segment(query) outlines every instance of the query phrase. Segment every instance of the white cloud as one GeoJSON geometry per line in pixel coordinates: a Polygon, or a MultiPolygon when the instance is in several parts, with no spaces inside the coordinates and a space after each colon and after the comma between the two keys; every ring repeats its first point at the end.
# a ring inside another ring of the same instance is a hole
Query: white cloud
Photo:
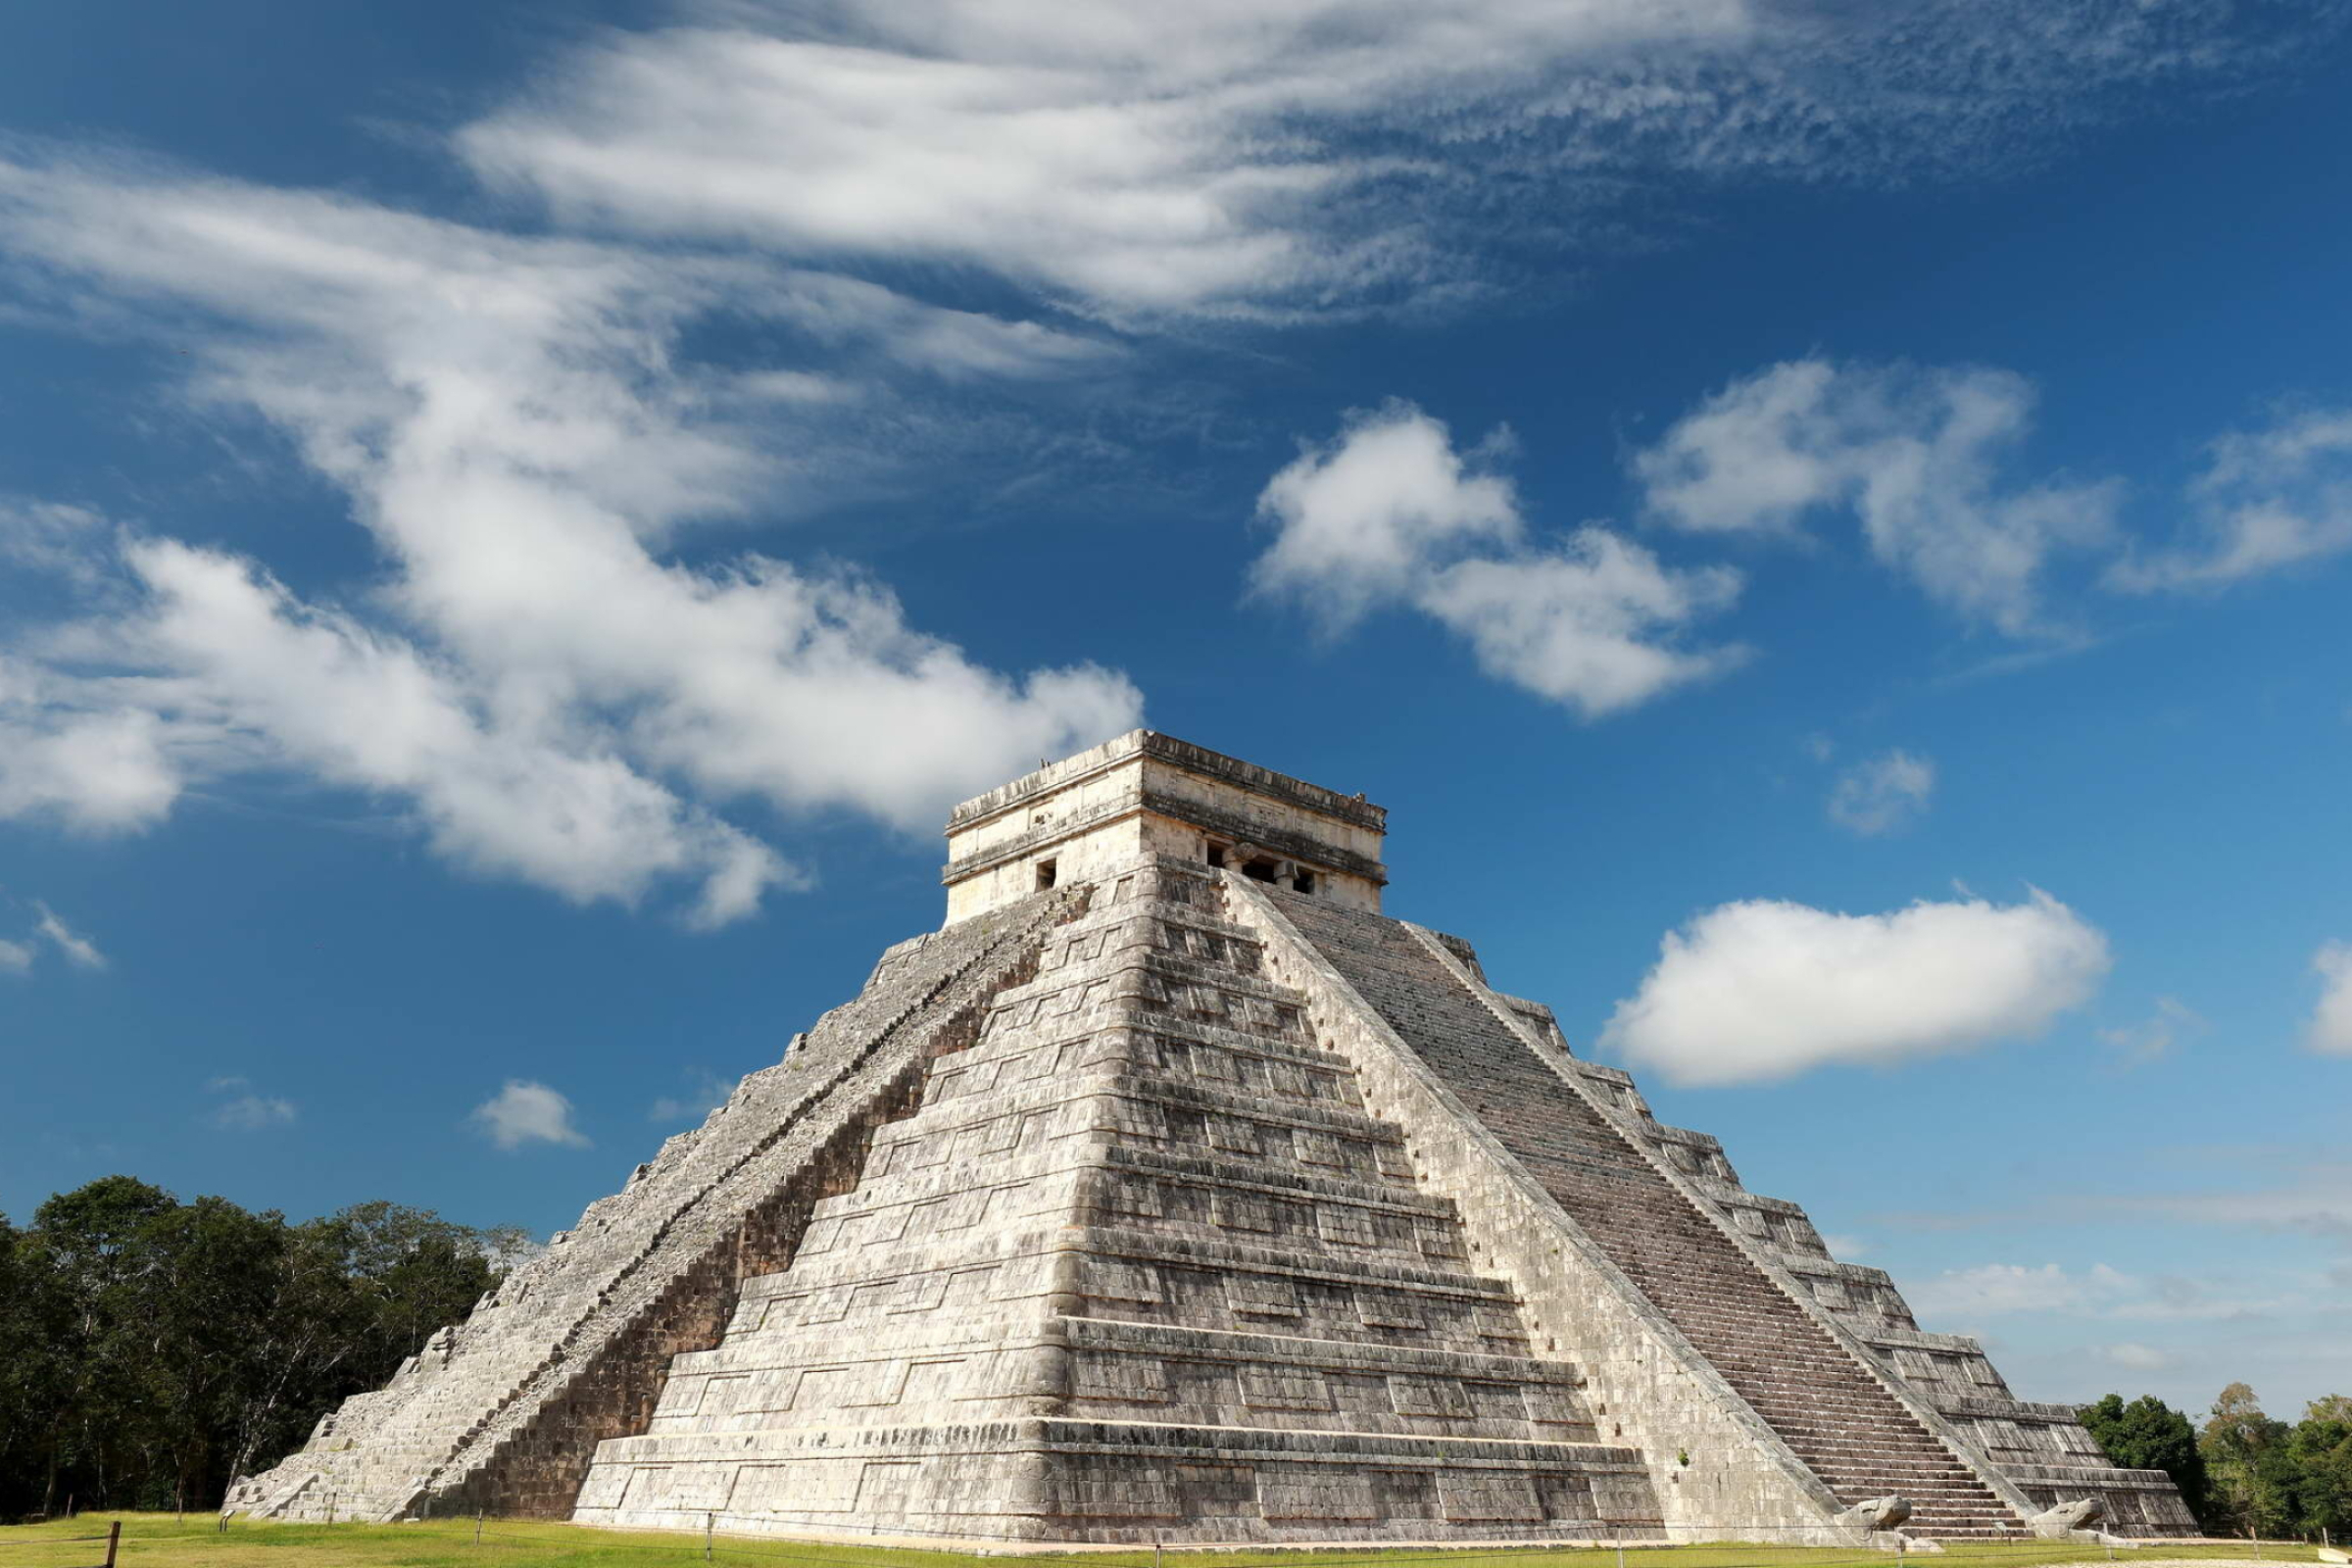
{"type": "MultiPolygon", "coordinates": [[[[2045,1193],[2027,1210],[1990,1208],[1959,1211],[1915,1211],[1881,1215],[1886,1222],[1919,1230],[1955,1230],[2065,1221],[2113,1225],[2119,1217],[2158,1220],[2168,1225],[2194,1225],[2308,1235],[2352,1249],[2352,1161],[2311,1160],[2292,1167],[2289,1177],[2270,1185],[2246,1185],[2245,1177],[2271,1178],[2277,1174],[2276,1150],[2264,1147],[2222,1150],[2226,1186],[2192,1191],[2147,1191],[2148,1183],[2128,1194],[2045,1193]]],[[[2165,1162],[2165,1175],[2174,1176],[2186,1161],[2174,1156],[2165,1162]]]]}
{"type": "Polygon", "coordinates": [[[2301,1233],[2352,1249],[2352,1162],[2313,1161],[2297,1167],[2291,1179],[2279,1185],[2232,1190],[2099,1198],[2085,1202],[2085,1212],[2155,1215],[2169,1222],[2301,1233]]]}
{"type": "Polygon", "coordinates": [[[680,27],[603,37],[574,53],[540,90],[461,132],[459,149],[492,182],[540,193],[561,220],[772,247],[794,255],[982,269],[1086,309],[1113,314],[1318,310],[1460,293],[1494,266],[1488,252],[1524,229],[1603,245],[1625,228],[1626,193],[1668,175],[1874,179],[1981,166],[2034,146],[2059,126],[2111,111],[2117,86],[2223,74],[2280,46],[2181,0],[2159,0],[2119,13],[1993,0],[1827,12],[1758,0],[1468,0],[1439,9],[1388,0],[1205,0],[1181,7],[1074,7],[1029,0],[896,0],[896,4],[698,7],[680,27]],[[1544,193],[1541,220],[1493,202],[1463,169],[1494,170],[1544,193]]]}
{"type": "Polygon", "coordinates": [[[2191,1275],[2135,1276],[2099,1262],[2077,1272],[2055,1262],[2036,1266],[1997,1262],[1943,1272],[1920,1282],[1905,1293],[1924,1320],[1968,1321],[1976,1317],[2008,1314],[2043,1314],[2106,1320],[2157,1323],[2206,1323],[2266,1317],[2307,1304],[2306,1293],[2298,1288],[2247,1296],[2248,1278],[2236,1271],[2211,1285],[2191,1275]]]}
{"type": "Polygon", "coordinates": [[[1464,457],[1456,452],[1446,425],[1407,402],[1394,401],[1376,412],[1351,415],[1339,440],[1307,450],[1273,477],[1257,499],[1258,515],[1277,524],[1276,540],[1252,567],[1252,584],[1263,593],[1293,597],[1329,631],[1346,631],[1371,610],[1416,597],[1435,566],[1478,549],[1515,546],[1525,530],[1512,483],[1494,469],[1512,446],[1502,431],[1464,457]]]}
{"type": "Polygon", "coordinates": [[[36,906],[39,915],[36,931],[38,935],[52,943],[69,961],[80,967],[94,969],[106,967],[106,959],[92,941],[69,928],[44,903],[36,906]]]}
{"type": "Polygon", "coordinates": [[[499,1094],[475,1108],[470,1119],[500,1149],[513,1151],[526,1144],[542,1143],[580,1148],[588,1148],[590,1142],[572,1123],[572,1104],[564,1095],[543,1084],[526,1080],[509,1079],[499,1094]]]}
{"type": "Polygon", "coordinates": [[[2125,1342],[2102,1347],[2099,1353],[2102,1359],[2115,1366],[2133,1371],[2155,1371],[2167,1369],[2175,1364],[2175,1358],[2166,1351],[2138,1343],[2125,1342]]]}
{"type": "Polygon", "coordinates": [[[1841,509],[1856,516],[1873,555],[1956,612],[2015,636],[2047,632],[2039,579],[2049,559],[2061,550],[2094,545],[2109,537],[2121,488],[2113,482],[2004,484],[1998,459],[2028,428],[2034,395],[2023,377],[2001,370],[1832,364],[1816,359],[1781,364],[1727,385],[1633,459],[1654,519],[1690,531],[1790,535],[1814,513],[1841,509]]]}
{"type": "Polygon", "coordinates": [[[1680,1084],[1720,1085],[1783,1079],[1827,1063],[1883,1064],[1958,1051],[1992,1040],[2034,1036],[2093,994],[2111,962],[2105,938],[2065,906],[2035,889],[2027,902],[2006,906],[1976,899],[1919,904],[1886,914],[1847,915],[1785,902],[1751,901],[1719,906],[1664,938],[1660,959],[1633,998],[1621,1002],[1601,1036],[1605,1046],[1680,1084]]]}
{"type": "Polygon", "coordinates": [[[2325,1054],[2352,1054],[2352,943],[2332,941],[2323,944],[2312,958],[2312,967],[2323,982],[2322,996],[2306,1028],[2305,1041],[2311,1050],[2325,1054]]]}
{"type": "Polygon", "coordinates": [[[782,314],[831,341],[873,340],[892,357],[969,375],[1018,355],[1066,356],[1050,333],[922,306],[855,280],[484,232],[339,199],[100,165],[0,166],[0,236],[115,310],[154,308],[154,330],[178,333],[191,307],[215,324],[186,338],[200,400],[266,418],[339,486],[392,566],[385,589],[359,607],[300,599],[251,561],[167,539],[131,536],[105,561],[108,594],[0,688],[0,724],[18,732],[0,763],[0,814],[51,810],[84,826],[140,826],[164,814],[183,779],[241,768],[280,767],[395,802],[456,864],[537,883],[573,899],[633,901],[673,885],[689,890],[688,920],[712,926],[752,911],[766,887],[800,878],[774,851],[715,814],[729,802],[756,797],[791,813],[845,807],[906,829],[925,829],[957,794],[1137,723],[1141,701],[1125,678],[1085,664],[1006,677],[908,626],[889,591],[849,571],[808,572],[756,554],[700,569],[664,558],[662,544],[688,521],[751,508],[787,471],[769,427],[730,402],[736,378],[708,376],[674,355],[682,326],[718,310],[782,314]]]}
{"type": "Polygon", "coordinates": [[[244,1094],[215,1108],[210,1118],[215,1126],[229,1130],[259,1130],[270,1126],[293,1123],[297,1118],[297,1110],[292,1102],[282,1098],[244,1094]]]}
{"type": "Polygon", "coordinates": [[[0,654],[0,819],[48,818],[75,832],[98,834],[134,831],[162,819],[180,792],[181,781],[166,751],[167,727],[154,712],[131,705],[128,694],[105,682],[73,678],[0,654]]]}
{"type": "MultiPolygon", "coordinates": [[[[886,393],[1099,373],[1131,346],[1072,314],[1132,323],[1173,314],[1319,315],[1455,302],[1495,286],[1522,232],[1556,271],[1560,246],[1618,244],[1629,191],[1674,173],[1878,179],[1993,165],[2118,102],[2112,88],[2227,76],[2274,58],[2306,31],[2252,32],[2192,0],[2152,0],[2110,16],[2018,0],[1936,0],[1896,17],[1743,0],[1485,0],[1438,9],[1387,0],[1276,0],[1152,8],[944,0],[786,7],[729,0],[652,32],[603,32],[454,139],[452,150],[490,183],[544,196],[559,232],[507,233],[326,196],[86,158],[0,164],[0,237],[11,286],[43,311],[170,343],[203,411],[264,419],[347,499],[383,571],[340,596],[233,552],[148,534],[117,546],[91,516],[50,502],[14,508],[0,551],[89,599],[78,621],[0,652],[0,815],[123,832],[162,820],[181,793],[241,771],[278,770],[382,799],[457,864],[595,900],[677,896],[703,925],[742,915],[795,869],[723,814],[754,801],[792,818],[841,808],[915,830],[966,790],[1138,722],[1141,697],[1121,676],[1086,664],[1001,672],[910,625],[888,590],[852,572],[680,554],[696,522],[809,507],[836,466],[889,462],[923,418],[886,393]],[[816,364],[705,366],[690,351],[712,324],[814,347],[816,364]],[[1006,295],[1005,319],[846,274],[870,265],[910,290],[1006,295]],[[1492,172],[1546,198],[1494,206],[1492,172]],[[871,456],[842,457],[850,418],[868,419],[871,456]]],[[[1471,637],[1486,667],[1592,714],[1723,668],[1731,652],[1674,650],[1672,633],[1733,593],[1729,572],[1678,573],[1623,540],[1589,535],[1510,557],[1528,580],[1504,582],[1488,556],[1445,563],[1425,608],[1471,637]]],[[[2015,499],[2004,526],[2050,530],[2015,499]]]]}
{"type": "Polygon", "coordinates": [[[258,1131],[271,1126],[290,1124],[298,1119],[297,1106],[287,1099],[258,1092],[246,1076],[226,1075],[211,1079],[206,1086],[207,1092],[230,1097],[214,1107],[204,1119],[215,1127],[232,1131],[258,1131]]]}
{"type": "Polygon", "coordinates": [[[1898,829],[1926,811],[1937,775],[1933,760],[1896,749],[1853,764],[1838,777],[1828,802],[1830,819],[1861,836],[1883,835],[1898,829]]]}
{"type": "Polygon", "coordinates": [[[1552,545],[1530,540],[1515,493],[1494,466],[1509,449],[1507,435],[1491,439],[1466,457],[1456,452],[1446,425],[1410,404],[1395,401],[1377,412],[1351,416],[1339,440],[1308,450],[1273,477],[1259,498],[1258,513],[1278,529],[1273,543],[1251,569],[1253,592],[1294,601],[1328,631],[1345,630],[1375,609],[1400,605],[1416,609],[1467,639],[1485,671],[1593,718],[1623,710],[1738,663],[1740,650],[1677,648],[1674,638],[1691,621],[1731,604],[1740,589],[1739,575],[1725,568],[1669,569],[1648,551],[1603,528],[1588,525],[1552,545]]]}
{"type": "Polygon", "coordinates": [[[22,940],[0,940],[0,973],[23,975],[29,972],[36,962],[41,946],[45,944],[72,965],[87,969],[103,969],[107,960],[92,941],[69,927],[47,905],[34,900],[32,908],[36,917],[29,933],[22,940]]]}
{"type": "Polygon", "coordinates": [[[1960,1270],[1946,1270],[1907,1291],[1907,1298],[1923,1315],[1946,1319],[2018,1312],[2083,1312],[2101,1309],[2143,1289],[2140,1282],[2101,1262],[2077,1275],[2056,1263],[2034,1266],[1995,1263],[1960,1270]]]}
{"type": "Polygon", "coordinates": [[[1869,1253],[1872,1250],[1869,1244],[1858,1236],[1838,1234],[1822,1236],[1823,1245],[1833,1256],[1842,1261],[1855,1261],[1869,1253]]]}
{"type": "Polygon", "coordinates": [[[30,499],[0,497],[0,563],[19,568],[79,581],[88,576],[88,541],[105,530],[105,518],[86,508],[30,499]]]}
{"type": "Polygon", "coordinates": [[[737,1081],[726,1080],[708,1070],[700,1068],[689,1071],[690,1088],[678,1095],[658,1097],[649,1108],[649,1120],[665,1125],[701,1120],[711,1110],[728,1100],[737,1086],[737,1081]]]}
{"type": "Polygon", "coordinates": [[[2117,1053],[2119,1064],[2127,1068],[2144,1065],[2170,1054],[2182,1036],[2200,1031],[2207,1025],[2200,1015],[2174,997],[2158,997],[2151,1016],[2138,1023],[2099,1030],[2099,1038],[2117,1053]]]}
{"type": "Polygon", "coordinates": [[[2312,411],[2282,419],[2266,430],[2232,433],[2215,444],[2208,466],[2189,487],[2193,520],[2186,540],[2177,546],[2121,561],[2107,573],[2109,585],[2125,591],[2217,589],[2287,566],[2352,549],[2352,410],[2312,411]]]}

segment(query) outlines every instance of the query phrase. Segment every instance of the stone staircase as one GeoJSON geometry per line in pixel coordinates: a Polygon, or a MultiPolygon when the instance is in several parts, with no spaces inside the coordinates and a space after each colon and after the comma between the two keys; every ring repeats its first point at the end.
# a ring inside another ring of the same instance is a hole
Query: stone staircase
{"type": "Polygon", "coordinates": [[[1897,1493],[1914,1502],[1911,1530],[1942,1540],[2025,1535],[2019,1516],[1771,1278],[1764,1273],[1628,1139],[1541,1059],[1406,925],[1301,898],[1274,894],[1285,916],[1389,1023],[1843,1504],[1897,1493]]]}
{"type": "Polygon", "coordinates": [[[893,1529],[1037,1542],[1596,1541],[1659,1537],[1659,1502],[1640,1453],[1599,1438],[1574,1364],[1535,1351],[1512,1286],[1472,1261],[1456,1205],[1422,1189],[1396,1127],[1366,1111],[1349,1060],[1315,1041],[1297,991],[1265,975],[1256,937],[1226,920],[1206,867],[1159,862],[1100,889],[1088,913],[1053,935],[1030,982],[1001,991],[974,1045],[932,1063],[914,1114],[879,1127],[855,1188],[818,1202],[792,1267],[749,1282],[719,1345],[679,1357],[647,1426],[600,1446],[574,1513],[581,1523],[812,1535],[893,1529]]]}

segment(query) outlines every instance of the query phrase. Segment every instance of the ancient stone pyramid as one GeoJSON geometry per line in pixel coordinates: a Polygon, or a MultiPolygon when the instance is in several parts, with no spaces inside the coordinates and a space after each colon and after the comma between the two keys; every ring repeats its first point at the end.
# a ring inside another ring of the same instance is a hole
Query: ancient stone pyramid
{"type": "Polygon", "coordinates": [[[2051,1508],[2096,1498],[2112,1530],[2152,1536],[2195,1530],[2164,1475],[2114,1468],[2066,1406],[2017,1400],[1973,1339],[1922,1331],[1883,1271],[1835,1261],[1797,1204],[1745,1192],[1714,1138],[1658,1124],[1624,1072],[1576,1058],[1546,1008],[1491,990],[1468,944],[1381,914],[1383,808],[1150,732],[1131,733],[959,807],[949,824],[949,924],[886,952],[865,987],[633,1177],[377,1392],[352,1398],[276,1469],[238,1484],[228,1506],[262,1516],[396,1518],[476,1507],[620,1525],[1023,1542],[1701,1539],[1855,1540],[1859,1504],[1900,1494],[1918,1537],[2024,1534],[2051,1508]]]}

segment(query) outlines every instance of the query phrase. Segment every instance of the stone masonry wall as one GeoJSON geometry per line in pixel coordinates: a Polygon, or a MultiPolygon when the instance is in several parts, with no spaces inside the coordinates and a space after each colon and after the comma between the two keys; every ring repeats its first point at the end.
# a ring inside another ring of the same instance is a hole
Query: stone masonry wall
{"type": "Polygon", "coordinates": [[[714,1335],[734,1280],[781,1261],[797,1237],[794,1204],[830,1185],[826,1170],[851,1156],[862,1130],[887,1113],[924,1054],[968,1040],[985,998],[1026,977],[1045,933],[1085,905],[1083,891],[1064,889],[889,950],[859,995],[794,1042],[782,1065],[750,1076],[700,1129],[671,1139],[621,1192],[589,1206],[575,1230],[556,1236],[542,1256],[511,1275],[464,1325],[442,1333],[384,1389],[356,1397],[323,1419],[302,1451],[231,1489],[226,1510],[288,1518],[402,1518],[435,1501],[552,1511],[592,1438],[649,1408],[671,1350],[714,1335]]]}
{"type": "MultiPolygon", "coordinates": [[[[1923,1332],[1891,1277],[1880,1269],[1836,1260],[1799,1203],[1747,1192],[1716,1138],[1659,1123],[1627,1072],[1574,1057],[1548,1007],[1489,992],[1547,1048],[1547,1058],[1557,1070],[1577,1072],[1594,1102],[1628,1137],[1647,1145],[1666,1165],[1811,1298],[1807,1304],[1834,1320],[1867,1349],[1883,1375],[1905,1388],[1950,1428],[1950,1436],[2016,1488],[2034,1509],[2096,1495],[2108,1505],[2102,1528],[2118,1534],[2148,1537],[2195,1536],[2198,1528],[2167,1474],[2113,1466],[2068,1405],[2017,1399],[1979,1343],[1968,1336],[1923,1332]]],[[[1474,956],[1456,939],[1437,938],[1481,982],[1474,956]]]]}
{"type": "Polygon", "coordinates": [[[1031,982],[998,992],[974,1049],[937,1063],[915,1115],[879,1126],[856,1189],[818,1202],[791,1267],[746,1283],[720,1344],[679,1356],[646,1429],[602,1445],[578,1497],[582,1523],[822,1535],[867,1531],[1031,1542],[1636,1540],[1657,1536],[1659,1502],[1638,1454],[1602,1435],[1574,1363],[1534,1348],[1514,1292],[1469,1257],[1455,1205],[1424,1188],[1397,1128],[1365,1110],[1350,1064],[1313,1040],[1298,992],[1266,974],[1256,936],[1225,919],[1215,877],[1198,863],[1144,862],[1099,886],[1089,913],[1054,934],[1031,982]]]}
{"type": "Polygon", "coordinates": [[[1829,1522],[1841,1504],[1654,1306],[1288,917],[1292,906],[1241,879],[1228,878],[1225,889],[1232,917],[1265,937],[1269,970],[1302,994],[1316,1037],[1354,1065],[1369,1109],[1398,1126],[1428,1190],[1450,1199],[1462,1213],[1475,1259],[1514,1285],[1539,1350],[1567,1357],[1579,1366],[1602,1440],[1634,1447],[1647,1460],[1669,1534],[1680,1539],[1719,1539],[1731,1523],[1763,1540],[1838,1544],[1850,1539],[1829,1522]]]}

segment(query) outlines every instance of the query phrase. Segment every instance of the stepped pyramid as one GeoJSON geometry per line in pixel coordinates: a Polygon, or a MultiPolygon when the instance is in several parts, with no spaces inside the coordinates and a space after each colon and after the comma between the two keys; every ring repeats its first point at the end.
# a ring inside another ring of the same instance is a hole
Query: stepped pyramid
{"type": "Polygon", "coordinates": [[[1884,1272],[1835,1261],[1797,1204],[1745,1192],[1713,1138],[1658,1124],[1624,1072],[1577,1059],[1545,1007],[1491,990],[1469,944],[1381,914],[1383,808],[1143,730],[968,801],[950,818],[947,927],[889,950],[862,990],[637,1173],[377,1391],[325,1417],[302,1451],[233,1489],[228,1508],[273,1518],[397,1518],[480,1508],[612,1525],[1033,1543],[1861,1539],[1877,1497],[1906,1498],[1915,1537],[1981,1539],[2061,1529],[2087,1499],[2124,1535],[2195,1533],[2167,1477],[2114,1467],[2065,1406],[2017,1400],[1972,1339],[1922,1331],[1884,1272]]]}

